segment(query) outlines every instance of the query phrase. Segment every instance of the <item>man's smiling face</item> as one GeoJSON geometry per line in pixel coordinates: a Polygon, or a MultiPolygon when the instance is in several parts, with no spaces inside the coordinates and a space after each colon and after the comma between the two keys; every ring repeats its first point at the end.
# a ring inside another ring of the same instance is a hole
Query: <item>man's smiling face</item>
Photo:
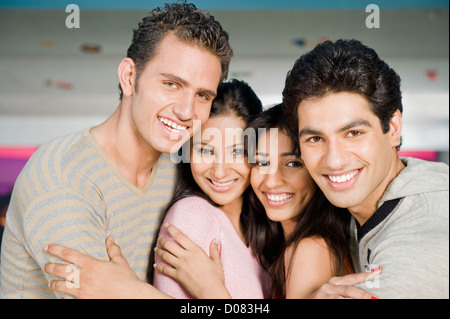
{"type": "MultiPolygon", "coordinates": [[[[369,104],[364,97],[355,93],[341,92],[339,93],[330,93],[322,97],[303,100],[298,106],[299,139],[302,156],[304,162],[311,175],[328,199],[336,206],[347,208],[353,213],[373,212],[379,199],[394,176],[394,167],[397,162],[395,146],[399,144],[399,135],[393,130],[383,134],[379,118],[371,110],[369,104]]],[[[398,121],[399,112],[390,121],[398,121]]]]}

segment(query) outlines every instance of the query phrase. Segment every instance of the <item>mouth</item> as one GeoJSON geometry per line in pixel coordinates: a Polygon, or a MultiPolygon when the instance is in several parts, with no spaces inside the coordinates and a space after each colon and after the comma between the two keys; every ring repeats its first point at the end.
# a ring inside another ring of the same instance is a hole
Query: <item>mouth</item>
{"type": "Polygon", "coordinates": [[[337,175],[325,175],[328,179],[330,181],[333,183],[338,184],[351,183],[354,179],[354,178],[360,171],[360,169],[356,169],[358,170],[354,170],[345,174],[337,175]]]}
{"type": "Polygon", "coordinates": [[[217,181],[207,178],[211,186],[215,191],[222,192],[229,191],[227,190],[231,189],[238,180],[239,179],[235,179],[227,181],[221,182],[217,181]]]}
{"type": "Polygon", "coordinates": [[[264,193],[265,196],[269,205],[277,207],[282,206],[290,202],[295,195],[294,193],[276,193],[278,194],[270,193],[264,193]]]}
{"type": "Polygon", "coordinates": [[[188,126],[181,125],[176,123],[172,120],[159,116],[158,115],[158,120],[162,123],[169,132],[174,133],[181,133],[187,130],[188,128],[188,126]]]}

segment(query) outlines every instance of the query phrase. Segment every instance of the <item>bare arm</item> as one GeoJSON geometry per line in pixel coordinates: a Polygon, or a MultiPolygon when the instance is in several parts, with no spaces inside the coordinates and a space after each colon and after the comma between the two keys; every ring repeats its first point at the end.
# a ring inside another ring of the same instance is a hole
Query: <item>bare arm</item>
{"type": "MultiPolygon", "coordinates": [[[[327,244],[322,238],[306,238],[299,243],[294,253],[292,267],[286,282],[286,298],[305,298],[328,299],[340,299],[344,298],[365,299],[375,298],[372,294],[353,286],[372,278],[380,273],[382,269],[378,269],[371,273],[363,273],[337,277],[333,277],[334,271],[332,256],[327,244]]],[[[288,248],[285,258],[285,264],[288,265],[291,252],[288,248]]]]}
{"type": "Polygon", "coordinates": [[[140,280],[132,270],[123,256],[119,247],[114,242],[111,237],[107,237],[106,244],[110,261],[102,261],[86,255],[69,248],[55,244],[50,244],[43,248],[48,253],[58,257],[77,267],[79,269],[67,268],[72,266],[65,264],[47,263],[43,269],[48,273],[66,280],[55,280],[48,283],[51,289],[71,295],[81,299],[87,298],[91,299],[100,298],[104,299],[108,298],[125,299],[145,299],[170,298],[151,285],[140,280]]]}
{"type": "Polygon", "coordinates": [[[333,262],[331,254],[325,241],[321,238],[306,238],[301,240],[295,250],[290,247],[285,251],[285,264],[287,277],[286,282],[286,299],[303,299],[308,297],[322,285],[328,282],[333,276],[333,262]],[[289,267],[291,259],[292,256],[292,265],[289,267]]]}

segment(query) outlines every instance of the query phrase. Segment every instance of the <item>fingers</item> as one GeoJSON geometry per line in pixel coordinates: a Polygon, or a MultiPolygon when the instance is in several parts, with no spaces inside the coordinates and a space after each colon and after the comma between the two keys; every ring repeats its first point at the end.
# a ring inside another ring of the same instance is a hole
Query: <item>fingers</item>
{"type": "Polygon", "coordinates": [[[190,239],[174,226],[169,224],[165,225],[167,232],[174,238],[176,242],[187,250],[193,250],[199,247],[190,239]]]}
{"type": "Polygon", "coordinates": [[[213,261],[213,262],[221,264],[220,251],[220,242],[216,237],[216,239],[212,241],[209,248],[210,256],[210,257],[213,261]]]}
{"type": "Polygon", "coordinates": [[[115,243],[113,238],[109,236],[108,236],[105,242],[108,255],[109,255],[111,261],[113,261],[117,263],[127,263],[126,259],[125,258],[122,254],[120,247],[115,243]]]}
{"type": "Polygon", "coordinates": [[[337,286],[333,286],[335,285],[328,287],[329,288],[325,287],[326,292],[328,288],[329,289],[329,293],[325,293],[321,298],[344,299],[344,298],[361,299],[373,299],[373,295],[369,293],[362,289],[352,286],[345,285],[337,286]]]}
{"type": "Polygon", "coordinates": [[[156,264],[156,262],[153,266],[155,270],[159,272],[164,275],[168,276],[174,279],[175,280],[179,281],[178,278],[178,272],[173,268],[169,266],[161,264],[156,264]]]}
{"type": "Polygon", "coordinates": [[[184,247],[182,247],[178,244],[172,240],[168,239],[164,237],[162,237],[158,239],[158,243],[160,247],[167,251],[169,253],[177,257],[182,257],[184,254],[186,250],[184,247]]]}
{"type": "Polygon", "coordinates": [[[79,267],[83,268],[87,262],[89,262],[90,257],[76,251],[76,250],[56,244],[49,244],[44,247],[44,251],[45,251],[50,254],[60,258],[68,262],[76,265],[79,267]]]}
{"type": "Polygon", "coordinates": [[[48,263],[44,265],[44,271],[49,274],[65,279],[67,279],[76,269],[73,265],[67,264],[48,263]]]}
{"type": "Polygon", "coordinates": [[[381,268],[378,268],[371,272],[365,272],[353,274],[350,274],[345,276],[337,277],[333,277],[329,282],[334,285],[346,285],[353,286],[364,282],[371,279],[375,276],[379,275],[381,272],[381,268]]]}
{"type": "Polygon", "coordinates": [[[79,288],[74,285],[73,283],[67,281],[55,280],[54,280],[49,282],[49,288],[55,291],[64,293],[75,297],[79,297],[79,292],[80,292],[79,288]]]}
{"type": "Polygon", "coordinates": [[[169,252],[165,251],[164,249],[160,249],[156,247],[155,246],[154,252],[155,250],[155,254],[159,257],[166,263],[174,268],[178,268],[179,264],[183,261],[169,252]]]}
{"type": "Polygon", "coordinates": [[[355,285],[363,283],[373,278],[381,273],[381,268],[377,268],[370,272],[366,272],[331,278],[328,283],[321,286],[318,291],[314,294],[313,298],[342,298],[365,299],[378,299],[370,293],[366,291],[355,286],[355,285]]]}

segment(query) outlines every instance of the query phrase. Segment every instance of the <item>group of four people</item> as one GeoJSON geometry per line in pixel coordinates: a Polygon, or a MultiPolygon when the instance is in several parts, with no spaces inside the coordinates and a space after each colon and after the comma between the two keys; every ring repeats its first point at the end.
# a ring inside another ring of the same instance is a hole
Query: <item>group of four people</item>
{"type": "Polygon", "coordinates": [[[356,40],[326,41],[298,59],[286,79],[282,103],[264,110],[258,97],[246,83],[236,80],[225,81],[232,53],[227,34],[213,17],[191,4],[175,3],[154,10],[138,25],[127,54],[118,67],[120,103],[113,115],[100,125],[50,141],[36,151],[16,181],[8,212],[1,252],[1,296],[12,298],[49,298],[69,295],[81,298],[385,298],[448,298],[448,165],[400,157],[402,104],[399,77],[374,51],[356,40]],[[76,266],[77,277],[55,255],[76,266]],[[169,154],[175,152],[182,160],[177,165],[169,154]]]}

